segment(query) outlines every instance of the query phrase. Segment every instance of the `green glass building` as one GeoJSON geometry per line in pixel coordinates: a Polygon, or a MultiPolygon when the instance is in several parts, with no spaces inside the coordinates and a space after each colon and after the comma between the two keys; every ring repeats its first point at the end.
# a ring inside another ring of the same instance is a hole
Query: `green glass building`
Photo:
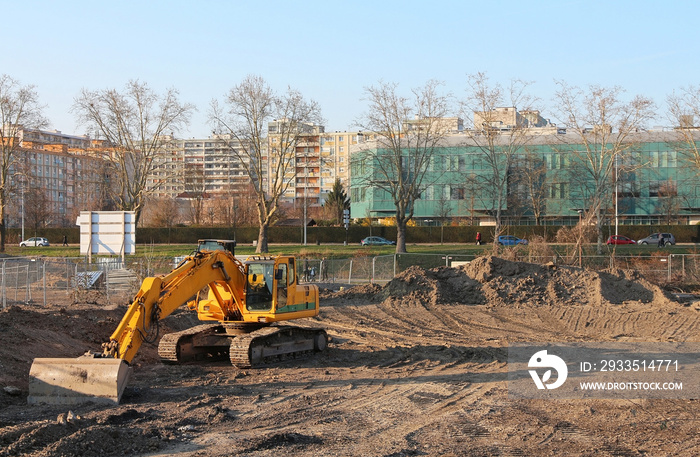
{"type": "MultiPolygon", "coordinates": [[[[466,133],[448,136],[433,152],[423,179],[422,191],[414,206],[414,218],[418,224],[429,224],[436,220],[451,220],[463,223],[486,224],[492,222],[499,205],[504,223],[526,225],[533,224],[564,225],[577,223],[582,211],[587,211],[597,199],[601,202],[600,213],[611,220],[616,216],[620,224],[654,224],[693,223],[700,220],[700,171],[692,160],[693,148],[674,131],[649,131],[632,134],[617,144],[598,144],[593,135],[584,142],[581,136],[569,133],[534,135],[520,138],[518,144],[506,144],[507,138],[492,147],[478,143],[479,139],[466,133]]],[[[359,145],[351,151],[351,218],[392,218],[396,212],[392,196],[372,183],[380,181],[387,172],[379,173],[377,165],[381,155],[390,153],[380,148],[375,141],[359,145]]],[[[406,150],[406,161],[410,161],[411,152],[406,150]]]]}

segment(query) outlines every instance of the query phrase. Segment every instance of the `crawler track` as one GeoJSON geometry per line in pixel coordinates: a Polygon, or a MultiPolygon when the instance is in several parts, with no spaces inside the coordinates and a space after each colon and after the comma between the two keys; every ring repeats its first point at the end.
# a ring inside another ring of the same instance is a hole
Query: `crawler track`
{"type": "Polygon", "coordinates": [[[158,353],[163,363],[183,363],[198,360],[210,359],[225,360],[228,352],[228,342],[224,326],[217,324],[204,324],[181,331],[164,335],[161,339],[158,348],[158,353]]]}
{"type": "Polygon", "coordinates": [[[235,329],[228,329],[223,325],[204,324],[179,332],[163,335],[157,351],[163,362],[170,364],[207,360],[230,360],[233,365],[240,368],[250,368],[282,357],[317,351],[324,351],[327,345],[327,335],[324,329],[310,329],[291,326],[278,326],[258,328],[243,334],[235,334],[235,329]]]}
{"type": "Polygon", "coordinates": [[[327,345],[327,336],[324,329],[310,329],[287,326],[276,326],[264,328],[236,338],[231,342],[229,356],[231,363],[235,366],[241,368],[250,368],[281,357],[316,351],[324,351],[327,345]]]}

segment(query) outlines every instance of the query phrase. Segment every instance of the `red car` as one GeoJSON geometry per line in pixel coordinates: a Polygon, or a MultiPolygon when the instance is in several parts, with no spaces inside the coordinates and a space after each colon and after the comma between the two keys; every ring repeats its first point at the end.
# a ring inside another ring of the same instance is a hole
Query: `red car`
{"type": "Polygon", "coordinates": [[[625,236],[617,235],[613,235],[608,238],[606,245],[617,245],[636,244],[636,241],[629,238],[625,236]]]}

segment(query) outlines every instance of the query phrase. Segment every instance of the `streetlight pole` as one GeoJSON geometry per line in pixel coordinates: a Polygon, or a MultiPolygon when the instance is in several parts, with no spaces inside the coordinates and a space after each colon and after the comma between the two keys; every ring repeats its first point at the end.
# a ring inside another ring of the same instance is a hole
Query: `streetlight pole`
{"type": "Polygon", "coordinates": [[[21,183],[21,241],[25,241],[25,213],[24,184],[24,178],[22,178],[21,183]]]}
{"type": "Polygon", "coordinates": [[[233,240],[236,241],[236,233],[237,215],[237,211],[238,207],[234,202],[233,207],[233,240]]]}
{"type": "Polygon", "coordinates": [[[615,156],[615,199],[614,204],[615,202],[615,235],[618,236],[618,205],[619,193],[618,189],[619,175],[619,171],[618,158],[619,157],[615,156]]]}
{"type": "Polygon", "coordinates": [[[304,189],[303,210],[303,245],[306,246],[307,244],[307,200],[308,178],[308,154],[305,150],[304,155],[304,163],[305,177],[304,186],[303,191],[304,189]]]}

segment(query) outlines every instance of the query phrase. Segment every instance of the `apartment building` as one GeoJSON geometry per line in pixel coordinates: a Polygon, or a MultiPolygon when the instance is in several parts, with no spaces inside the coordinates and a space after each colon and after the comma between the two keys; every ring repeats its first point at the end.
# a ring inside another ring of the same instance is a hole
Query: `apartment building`
{"type": "Polygon", "coordinates": [[[158,197],[183,198],[194,195],[205,195],[209,196],[247,193],[251,180],[241,159],[246,160],[245,154],[236,154],[237,142],[229,135],[214,135],[203,139],[183,139],[167,138],[163,153],[158,158],[158,163],[147,182],[155,189],[154,196],[158,197]]]}
{"type": "Polygon", "coordinates": [[[15,177],[12,181],[7,223],[9,227],[19,227],[24,219],[26,226],[73,226],[80,210],[100,209],[106,202],[111,180],[97,151],[105,148],[104,141],[92,139],[85,136],[64,135],[59,131],[26,130],[20,129],[19,134],[21,148],[11,171],[15,177]]]}
{"type": "MultiPolygon", "coordinates": [[[[298,135],[296,144],[291,149],[295,157],[289,157],[295,166],[288,168],[286,179],[290,180],[293,184],[282,198],[282,202],[289,204],[297,208],[302,208],[305,204],[312,212],[319,211],[336,180],[338,178],[346,189],[350,183],[350,147],[366,140],[367,135],[357,131],[344,131],[326,132],[324,126],[311,124],[304,124],[302,133],[298,135]]],[[[270,122],[268,130],[269,151],[280,150],[285,133],[285,120],[270,122]]],[[[272,172],[272,165],[276,162],[268,161],[268,177],[272,172]]]]}

